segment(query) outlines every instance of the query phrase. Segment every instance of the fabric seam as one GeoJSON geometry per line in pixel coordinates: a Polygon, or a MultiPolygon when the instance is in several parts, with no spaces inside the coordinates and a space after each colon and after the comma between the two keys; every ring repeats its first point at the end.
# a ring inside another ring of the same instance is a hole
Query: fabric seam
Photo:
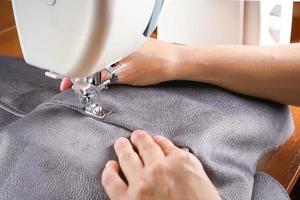
{"type": "Polygon", "coordinates": [[[24,112],[8,104],[3,102],[4,101],[0,101],[0,108],[4,110],[5,111],[9,112],[9,113],[19,117],[24,117],[27,113],[24,112]]]}
{"type": "MultiPolygon", "coordinates": [[[[85,114],[82,110],[75,106],[70,105],[66,105],[61,103],[54,102],[56,103],[46,102],[48,103],[41,104],[41,106],[56,106],[63,107],[63,108],[78,112],[83,115],[91,118],[100,122],[103,122],[111,125],[118,126],[126,130],[131,132],[132,131],[131,129],[127,127],[121,126],[118,125],[103,119],[99,118],[95,116],[85,114]]],[[[112,114],[113,114],[113,112],[109,113],[112,114]]],[[[40,107],[39,105],[38,107],[40,107]]]]}

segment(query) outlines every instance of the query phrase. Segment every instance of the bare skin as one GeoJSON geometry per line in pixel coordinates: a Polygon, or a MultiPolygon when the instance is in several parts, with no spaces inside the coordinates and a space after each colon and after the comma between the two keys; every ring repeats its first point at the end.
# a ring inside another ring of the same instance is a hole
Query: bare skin
{"type": "MultiPolygon", "coordinates": [[[[227,45],[219,46],[181,46],[167,43],[153,39],[149,39],[140,49],[121,61],[129,66],[118,72],[119,83],[137,86],[154,85],[163,82],[173,80],[186,80],[202,82],[216,85],[235,92],[247,95],[266,99],[285,104],[300,106],[300,44],[280,45],[267,47],[227,45]]],[[[71,87],[71,82],[66,78],[61,85],[61,90],[71,87]]],[[[109,78],[105,70],[102,74],[103,78],[109,78]]]]}
{"type": "Polygon", "coordinates": [[[178,148],[169,140],[161,136],[156,136],[153,138],[144,131],[135,131],[131,136],[131,141],[138,151],[137,155],[128,139],[120,138],[115,142],[114,148],[119,160],[119,163],[115,161],[109,161],[102,173],[102,183],[107,193],[111,200],[166,200],[193,200],[197,199],[202,200],[221,200],[220,196],[206,174],[199,160],[193,155],[178,148]],[[124,174],[128,183],[125,182],[120,176],[120,169],[124,174]]]}
{"type": "MultiPolygon", "coordinates": [[[[173,66],[178,65],[178,59],[182,52],[181,48],[173,48],[174,45],[166,43],[151,39],[149,39],[140,49],[129,56],[120,61],[128,66],[122,70],[118,74],[118,84],[125,84],[139,86],[154,85],[166,81],[167,76],[166,69],[172,70],[173,66]]],[[[72,83],[70,79],[64,78],[59,89],[63,91],[71,87],[72,83]]],[[[103,80],[110,78],[108,72],[104,70],[101,73],[102,77],[100,78],[103,80]]]]}

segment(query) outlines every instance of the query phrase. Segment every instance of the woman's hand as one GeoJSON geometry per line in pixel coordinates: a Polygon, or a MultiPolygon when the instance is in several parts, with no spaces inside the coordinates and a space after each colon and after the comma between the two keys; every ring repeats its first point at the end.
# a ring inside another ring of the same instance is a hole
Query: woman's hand
{"type": "MultiPolygon", "coordinates": [[[[122,60],[120,62],[127,65],[125,68],[117,72],[118,79],[117,83],[138,86],[154,85],[156,84],[174,79],[175,69],[183,64],[184,47],[182,46],[171,44],[153,39],[148,39],[144,45],[138,50],[122,60]]],[[[65,78],[62,82],[60,87],[61,91],[65,90],[71,87],[72,83],[69,78],[65,78]]],[[[111,75],[105,69],[101,73],[101,79],[105,80],[109,79],[111,75]]]]}
{"type": "Polygon", "coordinates": [[[102,183],[110,199],[115,200],[138,200],[142,199],[161,200],[184,200],[219,200],[221,199],[216,189],[210,181],[198,159],[190,153],[184,151],[178,148],[166,138],[159,136],[153,138],[144,131],[135,131],[130,138],[138,153],[135,152],[130,142],[124,138],[119,138],[116,142],[114,147],[120,163],[113,161],[108,162],[102,174],[102,183]],[[120,169],[126,177],[127,183],[122,179],[120,175],[120,169]]]}
{"type": "MultiPolygon", "coordinates": [[[[182,46],[171,44],[150,38],[142,47],[132,54],[120,61],[120,63],[126,64],[128,66],[118,72],[117,73],[118,79],[118,83],[136,86],[142,86],[153,85],[174,79],[174,75],[175,69],[183,63],[184,47],[182,46]]],[[[104,70],[102,73],[102,80],[106,80],[110,77],[108,72],[104,70]]]]}

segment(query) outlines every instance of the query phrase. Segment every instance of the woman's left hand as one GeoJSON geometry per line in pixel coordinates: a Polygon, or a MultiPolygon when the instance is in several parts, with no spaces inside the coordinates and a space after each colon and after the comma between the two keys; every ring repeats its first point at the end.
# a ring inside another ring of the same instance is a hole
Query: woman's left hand
{"type": "Polygon", "coordinates": [[[119,162],[113,161],[108,162],[102,174],[102,183],[107,193],[111,200],[140,200],[144,199],[159,200],[193,200],[197,199],[202,200],[221,200],[218,192],[206,174],[200,161],[192,154],[184,151],[177,147],[169,140],[161,136],[157,136],[153,138],[144,131],[135,131],[131,136],[131,141],[136,148],[138,153],[135,152],[133,147],[127,138],[119,138],[116,142],[114,146],[119,162]],[[122,179],[120,175],[120,169],[126,177],[127,183],[122,179]]]}

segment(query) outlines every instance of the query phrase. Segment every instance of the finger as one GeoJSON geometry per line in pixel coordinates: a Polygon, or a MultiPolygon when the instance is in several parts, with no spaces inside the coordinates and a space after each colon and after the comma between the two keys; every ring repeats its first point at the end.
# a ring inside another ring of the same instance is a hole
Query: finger
{"type": "Polygon", "coordinates": [[[116,83],[119,84],[126,84],[126,80],[124,80],[124,77],[127,77],[130,70],[129,70],[130,68],[127,63],[125,65],[125,62],[120,63],[116,64],[114,68],[116,69],[114,75],[118,77],[116,83]]]}
{"type": "Polygon", "coordinates": [[[128,187],[124,181],[121,178],[119,174],[120,170],[120,168],[117,162],[115,161],[110,161],[106,164],[105,168],[102,173],[102,184],[106,192],[110,199],[120,199],[126,194],[128,187]]]}
{"type": "Polygon", "coordinates": [[[111,72],[110,74],[107,70],[102,70],[101,73],[101,81],[105,81],[111,78],[112,78],[111,72]]]}
{"type": "Polygon", "coordinates": [[[171,141],[166,138],[162,136],[154,136],[154,140],[160,147],[166,156],[170,155],[175,152],[179,151],[180,149],[174,145],[171,141]]]}
{"type": "Polygon", "coordinates": [[[63,79],[60,85],[60,91],[63,91],[70,88],[72,85],[72,81],[68,78],[63,78],[63,79]]]}
{"type": "Polygon", "coordinates": [[[137,147],[139,154],[142,159],[144,163],[144,165],[148,165],[152,163],[154,162],[152,161],[158,160],[165,157],[163,152],[160,147],[156,144],[152,138],[147,132],[143,131],[134,131],[131,136],[131,140],[136,147],[137,147]]]}
{"type": "Polygon", "coordinates": [[[137,172],[141,170],[143,167],[142,161],[141,160],[135,151],[134,151],[132,146],[128,140],[124,138],[119,138],[115,143],[114,147],[122,170],[125,176],[129,182],[133,180],[137,174],[137,172]]]}

